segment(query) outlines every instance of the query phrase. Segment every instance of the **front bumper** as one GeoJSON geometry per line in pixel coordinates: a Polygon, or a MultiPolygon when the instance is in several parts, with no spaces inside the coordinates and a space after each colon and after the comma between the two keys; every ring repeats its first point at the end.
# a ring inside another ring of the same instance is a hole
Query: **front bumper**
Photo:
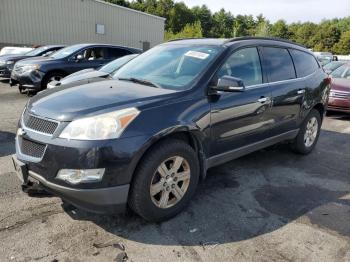
{"type": "Polygon", "coordinates": [[[82,209],[96,213],[118,213],[125,210],[129,191],[129,184],[118,186],[105,188],[91,189],[82,189],[72,188],[65,186],[58,185],[47,180],[42,176],[30,170],[24,171],[23,165],[20,171],[18,168],[18,163],[23,163],[17,159],[16,155],[13,155],[12,157],[17,174],[23,177],[23,179],[19,178],[25,186],[29,180],[38,182],[43,189],[61,198],[71,204],[82,209]],[[21,174],[17,173],[21,172],[21,174]]]}
{"type": "Polygon", "coordinates": [[[10,85],[13,86],[18,84],[27,89],[36,90],[40,90],[41,88],[41,83],[43,78],[45,74],[43,72],[36,70],[28,72],[20,73],[13,69],[10,78],[10,85]]]}
{"type": "MultiPolygon", "coordinates": [[[[55,136],[50,136],[44,135],[24,127],[22,133],[18,132],[16,139],[16,154],[13,158],[15,162],[23,163],[26,176],[36,180],[47,191],[78,207],[90,211],[100,213],[120,212],[126,207],[129,189],[133,174],[137,164],[142,155],[143,149],[148,140],[146,136],[138,136],[129,138],[100,141],[82,141],[62,139],[55,136]],[[62,169],[94,169],[96,168],[104,168],[105,170],[102,180],[98,182],[90,183],[70,184],[67,182],[56,178],[58,172],[62,169]],[[37,145],[41,145],[43,149],[43,153],[41,157],[30,155],[32,150],[36,150],[37,145]],[[30,140],[29,146],[35,145],[32,149],[27,147],[30,140]]],[[[28,180],[24,178],[23,185],[27,184],[28,180]]],[[[22,128],[20,122],[19,127],[22,128]]]]}
{"type": "Polygon", "coordinates": [[[335,111],[342,112],[350,113],[350,96],[347,98],[341,98],[333,97],[329,97],[328,103],[327,110],[331,111],[335,111]]]}
{"type": "Polygon", "coordinates": [[[9,68],[5,67],[1,67],[0,70],[0,78],[6,78],[6,79],[10,78],[11,74],[11,72],[9,68]]]}

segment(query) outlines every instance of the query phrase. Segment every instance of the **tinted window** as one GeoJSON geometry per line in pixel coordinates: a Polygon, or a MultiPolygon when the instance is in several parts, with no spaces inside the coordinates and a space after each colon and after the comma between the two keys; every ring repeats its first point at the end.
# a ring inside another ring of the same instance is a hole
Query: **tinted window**
{"type": "Polygon", "coordinates": [[[126,55],[131,54],[131,52],[125,49],[117,48],[107,48],[108,50],[108,57],[109,59],[118,58],[126,55]]]}
{"type": "Polygon", "coordinates": [[[319,67],[317,62],[315,58],[311,55],[307,53],[301,51],[295,50],[290,50],[294,63],[297,75],[297,77],[303,77],[311,74],[315,72],[319,67]]]}
{"type": "Polygon", "coordinates": [[[106,51],[105,48],[97,47],[93,47],[95,48],[88,48],[81,51],[77,53],[74,57],[75,60],[80,54],[83,58],[83,60],[91,61],[96,60],[100,60],[105,59],[105,55],[106,51]]]}
{"type": "Polygon", "coordinates": [[[245,48],[233,53],[227,60],[223,66],[222,66],[218,72],[218,76],[219,78],[226,75],[242,79],[245,85],[247,86],[261,84],[262,82],[262,77],[260,61],[258,52],[256,48],[245,48]]]}
{"type": "Polygon", "coordinates": [[[272,82],[286,80],[295,78],[295,72],[292,60],[290,55],[287,49],[281,48],[263,47],[263,51],[266,69],[269,75],[269,81],[272,82]]]}

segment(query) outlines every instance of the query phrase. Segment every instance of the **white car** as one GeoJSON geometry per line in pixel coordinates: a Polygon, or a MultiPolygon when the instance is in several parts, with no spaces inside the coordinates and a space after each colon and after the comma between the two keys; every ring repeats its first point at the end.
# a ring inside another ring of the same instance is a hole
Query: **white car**
{"type": "Polygon", "coordinates": [[[18,54],[23,54],[28,52],[34,49],[30,47],[12,47],[8,46],[10,47],[3,47],[0,51],[0,57],[1,55],[18,54]]]}

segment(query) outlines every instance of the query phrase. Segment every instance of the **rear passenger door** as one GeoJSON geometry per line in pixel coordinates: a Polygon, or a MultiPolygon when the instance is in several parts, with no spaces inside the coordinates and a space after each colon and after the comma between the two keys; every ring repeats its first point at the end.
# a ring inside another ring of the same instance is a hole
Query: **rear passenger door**
{"type": "Polygon", "coordinates": [[[263,56],[263,66],[267,76],[272,95],[273,103],[272,108],[270,113],[274,123],[270,134],[273,136],[290,131],[297,128],[297,122],[303,101],[305,89],[304,82],[297,79],[292,57],[288,49],[283,47],[272,47],[266,46],[261,48],[263,56]]]}

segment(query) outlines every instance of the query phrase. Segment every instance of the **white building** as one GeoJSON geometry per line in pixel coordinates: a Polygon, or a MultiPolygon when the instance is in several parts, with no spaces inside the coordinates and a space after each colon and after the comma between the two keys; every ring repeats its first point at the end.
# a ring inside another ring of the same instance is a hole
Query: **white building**
{"type": "Polygon", "coordinates": [[[0,0],[0,45],[29,45],[64,44],[68,45],[78,43],[100,43],[115,44],[139,48],[143,48],[152,47],[162,42],[164,38],[164,18],[148,14],[127,8],[97,0],[0,0]]]}

